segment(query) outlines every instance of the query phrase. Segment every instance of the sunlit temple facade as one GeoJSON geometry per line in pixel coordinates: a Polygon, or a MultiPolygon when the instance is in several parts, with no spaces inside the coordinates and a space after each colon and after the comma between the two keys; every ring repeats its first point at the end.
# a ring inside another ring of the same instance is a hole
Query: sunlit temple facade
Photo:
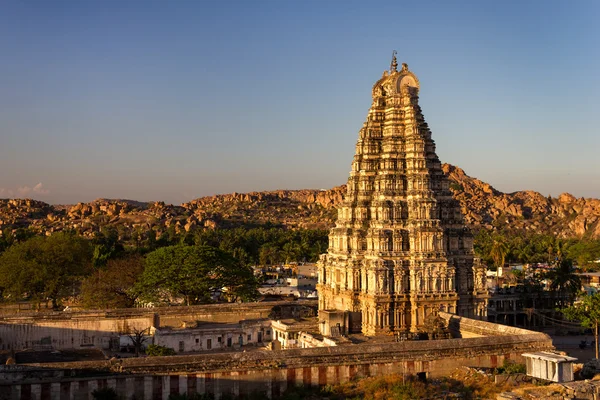
{"type": "Polygon", "coordinates": [[[465,225],[459,204],[452,197],[447,177],[443,173],[429,129],[418,103],[419,81],[404,63],[399,71],[395,55],[391,66],[372,88],[372,103],[365,122],[360,130],[344,201],[339,208],[336,226],[330,230],[328,253],[321,256],[319,263],[319,318],[321,333],[327,335],[342,331],[347,333],[360,332],[366,335],[376,335],[397,332],[417,332],[423,328],[426,318],[439,310],[470,317],[484,318],[486,314],[487,296],[484,268],[474,256],[472,234],[465,225]]]}

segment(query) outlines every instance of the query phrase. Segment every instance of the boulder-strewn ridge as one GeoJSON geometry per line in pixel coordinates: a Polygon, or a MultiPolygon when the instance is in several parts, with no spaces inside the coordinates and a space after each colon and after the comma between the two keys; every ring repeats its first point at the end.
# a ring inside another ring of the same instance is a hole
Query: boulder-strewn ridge
{"type": "MultiPolygon", "coordinates": [[[[328,190],[283,190],[240,194],[236,193],[203,197],[178,206],[157,202],[140,202],[129,200],[97,199],[89,203],[79,203],[75,205],[53,205],[30,199],[0,199],[0,231],[28,228],[47,234],[68,229],[90,236],[105,226],[114,226],[125,240],[137,235],[142,235],[152,228],[159,234],[170,228],[178,232],[207,228],[263,225],[268,223],[293,228],[316,228],[327,229],[334,225],[336,214],[335,208],[342,200],[346,186],[339,186],[328,190]]],[[[562,237],[581,237],[585,235],[594,238],[600,238],[600,199],[577,198],[567,193],[561,194],[558,198],[546,197],[537,192],[525,191],[502,193],[486,183],[467,175],[461,168],[444,163],[443,169],[450,179],[454,197],[459,201],[467,223],[474,228],[496,229],[507,226],[514,229],[553,234],[562,237]]]]}

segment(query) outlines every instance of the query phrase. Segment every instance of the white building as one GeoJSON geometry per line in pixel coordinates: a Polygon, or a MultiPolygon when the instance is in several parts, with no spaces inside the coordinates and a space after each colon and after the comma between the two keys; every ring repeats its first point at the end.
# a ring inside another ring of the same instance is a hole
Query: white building
{"type": "Polygon", "coordinates": [[[245,320],[238,323],[199,323],[196,327],[173,328],[157,328],[154,335],[154,344],[171,348],[178,352],[199,352],[229,349],[239,349],[245,346],[266,346],[272,339],[272,334],[271,321],[267,319],[261,319],[257,320],[245,320]]]}
{"type": "Polygon", "coordinates": [[[577,360],[577,358],[562,355],[548,352],[537,352],[535,353],[526,353],[521,355],[526,358],[526,372],[528,376],[530,376],[559,383],[564,382],[569,382],[574,380],[573,373],[573,362],[577,360]]]}
{"type": "Polygon", "coordinates": [[[292,319],[288,319],[286,320],[282,320],[272,321],[273,337],[273,341],[278,341],[283,349],[295,348],[299,348],[303,347],[300,340],[303,332],[312,331],[316,331],[317,327],[317,320],[315,319],[298,320],[292,319]]]}

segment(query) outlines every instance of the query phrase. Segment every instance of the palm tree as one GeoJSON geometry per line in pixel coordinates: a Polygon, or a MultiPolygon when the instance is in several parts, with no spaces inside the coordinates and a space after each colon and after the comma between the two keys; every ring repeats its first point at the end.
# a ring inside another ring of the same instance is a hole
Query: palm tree
{"type": "Polygon", "coordinates": [[[280,259],[280,253],[277,247],[270,245],[266,244],[260,247],[259,254],[259,261],[261,265],[272,265],[278,263],[280,259]]]}
{"type": "Polygon", "coordinates": [[[559,259],[552,270],[548,272],[547,277],[551,282],[550,289],[559,293],[561,307],[564,307],[564,300],[567,299],[570,305],[572,303],[577,293],[581,291],[581,280],[579,276],[575,274],[575,270],[571,260],[564,258],[566,259],[559,259]]]}
{"type": "Polygon", "coordinates": [[[301,253],[301,249],[299,245],[295,243],[289,242],[283,246],[281,253],[282,256],[285,260],[286,264],[292,261],[297,261],[297,259],[300,253],[301,253]]]}
{"type": "Polygon", "coordinates": [[[500,237],[496,237],[493,241],[492,246],[490,250],[490,257],[492,258],[493,262],[496,267],[496,276],[498,280],[498,272],[500,268],[504,266],[506,256],[509,252],[510,249],[508,245],[504,240],[504,239],[500,237]]]}

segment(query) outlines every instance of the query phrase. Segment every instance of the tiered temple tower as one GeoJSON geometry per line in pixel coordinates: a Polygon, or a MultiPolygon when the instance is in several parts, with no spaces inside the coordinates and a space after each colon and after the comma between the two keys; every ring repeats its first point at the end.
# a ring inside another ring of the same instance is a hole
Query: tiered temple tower
{"type": "Polygon", "coordinates": [[[465,225],[459,204],[452,197],[447,177],[443,173],[428,126],[418,104],[419,81],[405,63],[398,72],[395,51],[391,66],[372,88],[372,104],[365,122],[360,130],[344,201],[338,211],[336,226],[330,230],[328,253],[321,256],[319,263],[319,306],[320,332],[325,335],[348,332],[361,332],[367,336],[393,332],[417,332],[424,328],[425,319],[440,310],[465,316],[482,318],[486,315],[487,297],[484,268],[474,256],[472,234],[465,225]]]}

